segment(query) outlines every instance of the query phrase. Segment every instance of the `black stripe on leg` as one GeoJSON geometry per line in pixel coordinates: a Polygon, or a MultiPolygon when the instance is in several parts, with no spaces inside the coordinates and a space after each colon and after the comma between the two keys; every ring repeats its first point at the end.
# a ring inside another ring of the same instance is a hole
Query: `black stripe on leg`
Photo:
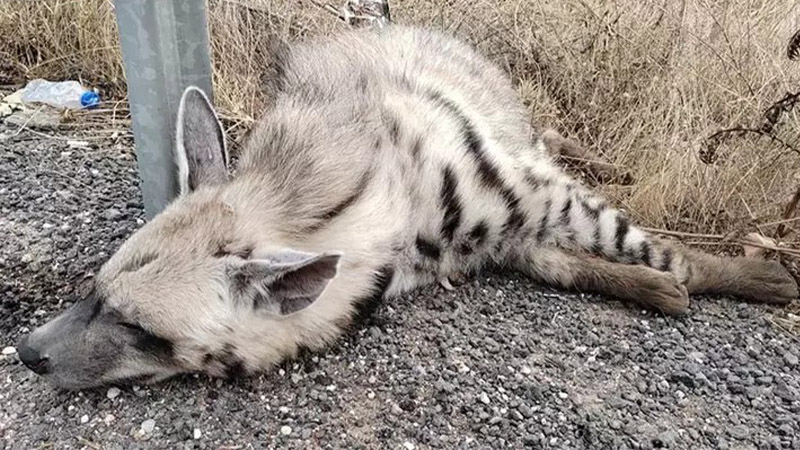
{"type": "Polygon", "coordinates": [[[621,255],[624,254],[624,243],[630,228],[629,220],[621,214],[618,213],[616,217],[616,226],[615,239],[617,252],[621,255]]]}
{"type": "Polygon", "coordinates": [[[456,230],[461,224],[462,206],[457,193],[457,181],[452,168],[448,166],[443,169],[443,177],[440,195],[441,206],[444,210],[444,215],[441,227],[441,232],[443,239],[447,242],[452,242],[456,230]]]}
{"type": "Polygon", "coordinates": [[[672,257],[673,259],[672,251],[669,247],[665,247],[663,251],[661,260],[661,264],[659,266],[659,270],[667,272],[671,271],[672,267],[672,257]]]}
{"type": "Polygon", "coordinates": [[[641,245],[641,259],[643,264],[647,266],[651,266],[651,256],[652,250],[649,242],[643,241],[641,245]]]}
{"type": "Polygon", "coordinates": [[[594,254],[598,255],[602,254],[603,250],[601,232],[601,228],[599,223],[594,223],[595,227],[593,235],[593,242],[590,251],[594,254]]]}

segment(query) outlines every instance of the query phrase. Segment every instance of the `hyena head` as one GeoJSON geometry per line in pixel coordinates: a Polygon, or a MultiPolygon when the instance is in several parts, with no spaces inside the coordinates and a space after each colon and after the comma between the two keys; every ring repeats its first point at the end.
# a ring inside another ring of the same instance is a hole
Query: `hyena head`
{"type": "Polygon", "coordinates": [[[17,348],[24,364],[57,386],[74,389],[131,380],[157,381],[182,372],[202,371],[219,376],[236,369],[253,370],[278,361],[285,353],[293,351],[284,325],[313,310],[311,306],[336,274],[339,258],[337,254],[310,254],[263,242],[262,236],[248,231],[247,212],[235,210],[226,200],[227,162],[224,133],[210,104],[202,91],[190,87],[183,95],[177,121],[176,153],[182,194],[149,223],[133,234],[98,272],[90,295],[79,300],[68,310],[22,339],[17,348]]]}

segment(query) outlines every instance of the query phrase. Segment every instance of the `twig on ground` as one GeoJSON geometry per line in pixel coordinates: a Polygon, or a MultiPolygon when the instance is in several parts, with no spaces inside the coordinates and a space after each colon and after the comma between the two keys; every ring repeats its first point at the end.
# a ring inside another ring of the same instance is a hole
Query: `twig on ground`
{"type": "Polygon", "coordinates": [[[717,242],[713,245],[735,244],[740,245],[746,245],[754,247],[761,248],[796,257],[800,257],[800,250],[790,248],[786,247],[761,244],[743,240],[738,238],[730,238],[727,236],[711,234],[704,234],[672,231],[649,228],[641,228],[645,231],[650,233],[679,238],[703,239],[711,242],[704,242],[706,244],[711,245],[712,242],[717,242]]]}

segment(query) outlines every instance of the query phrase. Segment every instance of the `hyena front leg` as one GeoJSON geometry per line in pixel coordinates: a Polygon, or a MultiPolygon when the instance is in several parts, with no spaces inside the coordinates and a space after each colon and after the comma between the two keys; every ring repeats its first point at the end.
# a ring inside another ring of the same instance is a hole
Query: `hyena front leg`
{"type": "MultiPolygon", "coordinates": [[[[530,179],[534,191],[530,204],[532,216],[538,217],[538,223],[530,237],[526,263],[535,263],[535,254],[538,248],[555,246],[576,253],[586,253],[598,256],[610,262],[641,266],[670,274],[691,293],[727,294],[748,300],[766,303],[785,304],[798,297],[797,284],[785,268],[777,262],[742,258],[723,258],[686,248],[678,244],[656,239],[631,223],[622,211],[608,206],[605,202],[572,181],[562,178],[550,180],[530,179]]],[[[607,276],[593,280],[592,289],[610,293],[623,298],[630,298],[632,294],[613,291],[630,285],[616,281],[607,281],[607,276]],[[605,281],[609,286],[600,286],[605,281]]],[[[540,276],[552,265],[541,264],[535,273],[540,276]]],[[[594,261],[586,270],[599,267],[594,261]]],[[[608,269],[601,273],[611,273],[608,269]]]]}
{"type": "Polygon", "coordinates": [[[672,315],[684,313],[688,309],[689,301],[687,288],[672,274],[640,265],[629,265],[617,263],[586,255],[574,254],[552,247],[541,247],[531,246],[524,251],[517,264],[519,269],[536,280],[555,286],[587,293],[596,293],[638,303],[672,315]]]}
{"type": "Polygon", "coordinates": [[[586,167],[589,172],[600,181],[605,182],[615,181],[626,185],[632,183],[633,179],[631,175],[627,172],[610,163],[605,157],[586,148],[571,139],[565,137],[553,129],[548,129],[542,133],[541,138],[547,151],[552,157],[559,158],[563,157],[580,166],[586,167]]]}

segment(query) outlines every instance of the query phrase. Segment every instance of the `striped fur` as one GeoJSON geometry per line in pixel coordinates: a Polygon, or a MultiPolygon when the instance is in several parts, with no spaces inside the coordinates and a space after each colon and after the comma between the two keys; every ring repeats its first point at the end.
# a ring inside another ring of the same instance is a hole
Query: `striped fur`
{"type": "Polygon", "coordinates": [[[719,259],[653,239],[612,206],[570,177],[549,156],[554,146],[575,147],[551,130],[541,135],[534,129],[508,77],[465,44],[433,31],[393,26],[379,32],[356,31],[279,49],[270,71],[271,106],[252,131],[241,155],[236,177],[228,178],[226,149],[218,121],[199,90],[186,90],[179,117],[178,151],[183,194],[151,222],[135,233],[99,271],[93,304],[75,309],[32,333],[23,344],[51,356],[50,380],[62,386],[79,387],[133,377],[157,380],[178,372],[201,371],[216,375],[267,369],[302,348],[319,349],[334,340],[359,314],[369,310],[374,301],[493,264],[520,269],[540,280],[567,288],[604,293],[674,313],[686,311],[689,292],[724,292],[762,301],[785,302],[797,296],[796,284],[774,263],[719,259]],[[82,338],[81,354],[70,344],[82,338]]]}

